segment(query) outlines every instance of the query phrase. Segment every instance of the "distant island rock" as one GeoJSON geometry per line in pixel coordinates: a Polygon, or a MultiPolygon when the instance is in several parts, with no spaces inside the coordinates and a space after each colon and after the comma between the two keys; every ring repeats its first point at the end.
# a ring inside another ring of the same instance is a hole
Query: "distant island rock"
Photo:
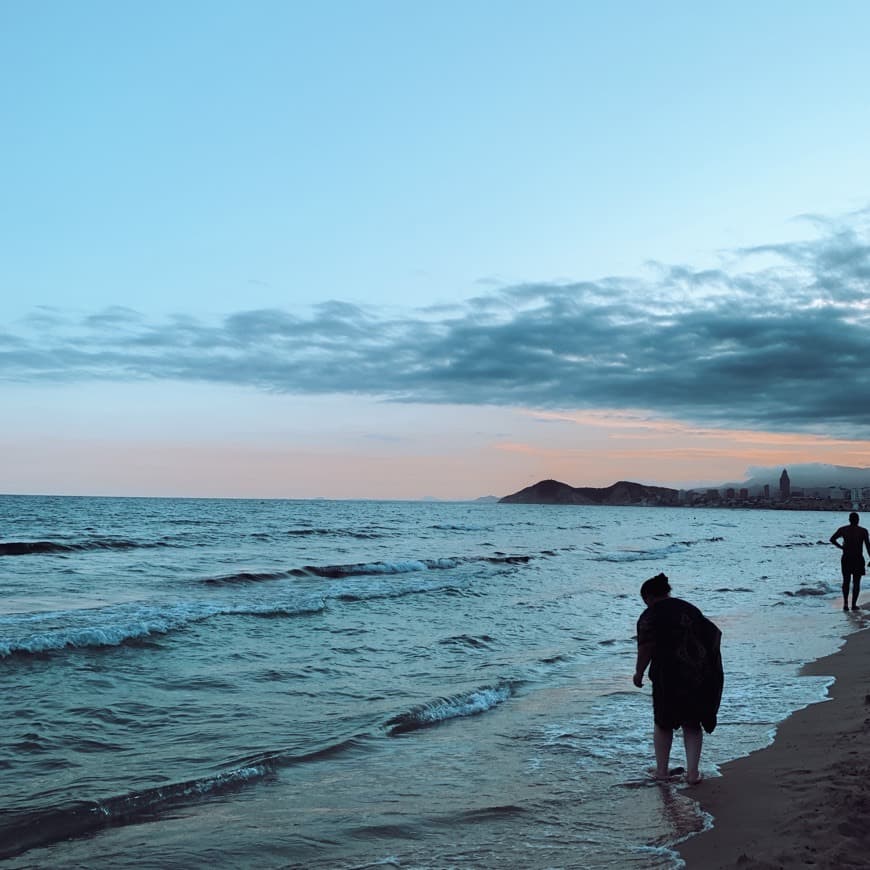
{"type": "Polygon", "coordinates": [[[671,488],[651,486],[629,481],[619,481],[605,488],[576,487],[551,479],[542,481],[498,500],[499,504],[548,504],[603,505],[621,506],[630,505],[677,505],[679,501],[679,491],[671,488]]]}

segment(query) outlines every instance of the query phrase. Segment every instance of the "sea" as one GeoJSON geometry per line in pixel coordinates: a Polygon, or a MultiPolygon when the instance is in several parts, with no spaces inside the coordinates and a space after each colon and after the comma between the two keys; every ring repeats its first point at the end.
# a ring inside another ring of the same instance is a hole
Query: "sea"
{"type": "MultiPolygon", "coordinates": [[[[468,502],[218,500],[0,496],[0,864],[12,868],[439,868],[678,868],[677,844],[710,823],[683,782],[653,783],[651,687],[633,687],[640,583],[660,571],[669,575],[674,594],[698,605],[722,630],[725,689],[717,729],[705,738],[702,773],[716,778],[721,764],[771,743],[778,724],[793,711],[824,699],[831,678],[800,675],[801,664],[837,650],[866,617],[841,611],[839,553],[826,541],[846,515],[809,511],[526,505],[468,502]]],[[[678,736],[671,764],[685,763],[678,736]]]]}

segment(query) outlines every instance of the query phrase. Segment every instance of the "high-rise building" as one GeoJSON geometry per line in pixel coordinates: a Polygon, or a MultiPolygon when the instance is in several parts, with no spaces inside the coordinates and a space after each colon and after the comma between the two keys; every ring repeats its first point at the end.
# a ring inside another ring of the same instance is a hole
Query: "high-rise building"
{"type": "Polygon", "coordinates": [[[790,480],[786,469],[784,469],[780,478],[780,496],[781,500],[786,500],[790,497],[791,491],[790,484],[790,480]]]}

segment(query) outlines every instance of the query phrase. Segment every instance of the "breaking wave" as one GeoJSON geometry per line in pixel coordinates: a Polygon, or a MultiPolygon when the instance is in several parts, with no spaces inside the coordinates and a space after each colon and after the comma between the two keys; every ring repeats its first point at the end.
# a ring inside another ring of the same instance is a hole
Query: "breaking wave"
{"type": "Polygon", "coordinates": [[[464,560],[458,558],[434,559],[387,561],[341,565],[319,566],[306,566],[302,571],[308,574],[331,579],[358,575],[389,574],[398,574],[419,571],[457,568],[464,560]]]}
{"type": "Polygon", "coordinates": [[[602,554],[590,557],[593,561],[616,562],[628,562],[656,560],[684,552],[690,547],[704,543],[714,543],[724,541],[721,536],[697,540],[687,540],[672,543],[662,547],[643,550],[620,550],[616,552],[602,554]]]}
{"type": "Polygon", "coordinates": [[[433,559],[410,559],[327,565],[322,566],[312,565],[285,570],[258,572],[247,571],[213,577],[205,578],[202,582],[213,585],[256,582],[291,578],[318,577],[326,579],[338,579],[361,576],[394,575],[418,572],[454,569],[463,565],[483,562],[495,565],[518,565],[528,563],[532,557],[525,555],[511,555],[497,553],[489,556],[449,557],[433,559]]]}
{"type": "Polygon", "coordinates": [[[20,541],[0,542],[0,556],[41,555],[106,550],[126,550],[142,548],[167,547],[171,545],[165,541],[157,541],[145,543],[127,540],[105,539],[94,539],[80,542],[34,541],[20,541]]]}
{"type": "Polygon", "coordinates": [[[12,623],[20,628],[36,622],[49,624],[42,631],[26,633],[16,637],[0,637],[0,658],[16,654],[35,654],[52,652],[70,648],[88,648],[111,647],[157,635],[161,635],[219,615],[292,616],[321,612],[327,606],[321,597],[285,603],[218,604],[198,603],[180,603],[168,606],[142,605],[129,605],[45,614],[28,618],[4,617],[4,627],[12,623]],[[65,624],[52,626],[52,622],[65,624]]]}
{"type": "Polygon", "coordinates": [[[394,736],[434,725],[451,719],[477,715],[491,709],[507,700],[513,694],[511,684],[503,682],[491,687],[483,687],[469,692],[435,700],[389,719],[385,726],[389,736],[394,736]]]}
{"type": "MultiPolygon", "coordinates": [[[[447,576],[440,580],[423,576],[398,580],[376,577],[364,581],[346,574],[315,594],[285,589],[283,599],[239,600],[214,601],[210,598],[164,605],[137,603],[66,611],[42,612],[37,614],[0,616],[0,658],[12,655],[43,654],[67,649],[113,647],[168,633],[211,618],[223,616],[286,617],[306,616],[324,611],[331,601],[352,602],[400,597],[424,593],[460,595],[468,581],[447,576]]],[[[235,575],[228,580],[220,581],[214,578],[209,582],[243,582],[242,575],[235,575]]],[[[244,578],[251,582],[273,576],[249,574],[244,578]]]]}
{"type": "Polygon", "coordinates": [[[95,801],[84,801],[38,810],[17,813],[6,811],[0,813],[0,858],[7,858],[21,854],[33,848],[92,833],[103,828],[127,824],[194,800],[234,791],[269,775],[273,768],[269,763],[239,768],[214,776],[186,781],[95,801]]]}

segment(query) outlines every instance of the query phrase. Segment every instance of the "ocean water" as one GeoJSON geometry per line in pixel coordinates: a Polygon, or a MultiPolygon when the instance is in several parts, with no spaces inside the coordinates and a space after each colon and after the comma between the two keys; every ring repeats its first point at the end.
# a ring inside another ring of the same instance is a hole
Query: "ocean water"
{"type": "MultiPolygon", "coordinates": [[[[766,745],[789,712],[823,698],[829,679],[798,676],[800,664],[836,650],[865,617],[840,611],[839,552],[825,542],[844,517],[833,513],[440,503],[57,498],[0,497],[0,688],[4,711],[0,747],[0,855],[7,867],[666,868],[680,866],[672,846],[706,824],[689,792],[680,785],[657,786],[644,778],[652,758],[650,692],[632,687],[640,582],[661,570],[669,574],[675,594],[695,603],[722,628],[726,682],[718,729],[705,740],[702,771],[716,777],[718,764],[766,745]]],[[[683,761],[678,737],[672,763],[683,761]]]]}

